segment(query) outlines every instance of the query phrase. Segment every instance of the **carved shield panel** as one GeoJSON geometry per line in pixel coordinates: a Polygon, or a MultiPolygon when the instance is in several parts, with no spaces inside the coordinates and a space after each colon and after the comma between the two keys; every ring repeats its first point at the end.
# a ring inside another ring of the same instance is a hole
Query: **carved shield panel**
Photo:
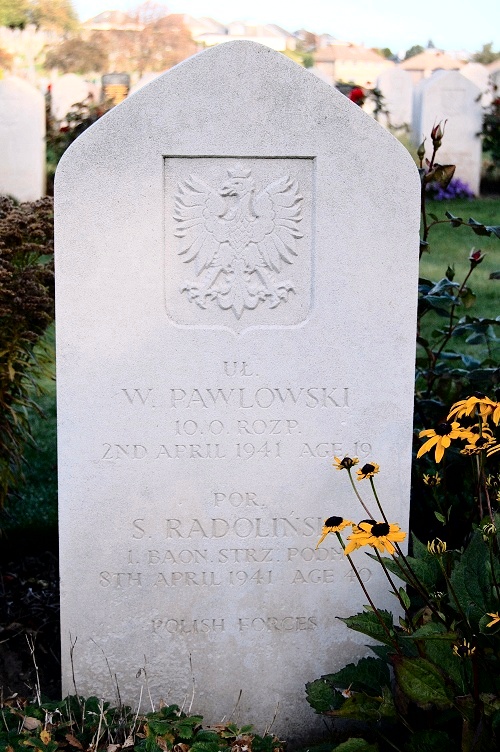
{"type": "Polygon", "coordinates": [[[313,158],[169,157],[165,160],[165,301],[167,314],[173,325],[230,329],[237,333],[252,327],[286,327],[299,325],[307,318],[311,303],[312,255],[313,158]]]}

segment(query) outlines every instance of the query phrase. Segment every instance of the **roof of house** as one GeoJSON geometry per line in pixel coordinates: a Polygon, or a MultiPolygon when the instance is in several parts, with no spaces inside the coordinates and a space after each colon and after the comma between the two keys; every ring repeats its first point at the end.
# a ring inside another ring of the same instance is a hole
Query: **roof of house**
{"type": "Polygon", "coordinates": [[[132,24],[136,21],[129,15],[119,10],[107,10],[109,11],[104,11],[84,22],[84,25],[89,26],[89,25],[106,24],[113,27],[114,25],[121,26],[125,24],[132,24]]]}
{"type": "Polygon", "coordinates": [[[352,61],[373,62],[386,62],[385,58],[377,52],[371,49],[351,44],[333,44],[319,49],[314,56],[316,62],[352,61]]]}
{"type": "Polygon", "coordinates": [[[400,63],[400,67],[405,70],[435,70],[439,69],[446,70],[457,70],[461,68],[463,64],[455,58],[442,51],[434,49],[427,49],[422,52],[400,63]]]}

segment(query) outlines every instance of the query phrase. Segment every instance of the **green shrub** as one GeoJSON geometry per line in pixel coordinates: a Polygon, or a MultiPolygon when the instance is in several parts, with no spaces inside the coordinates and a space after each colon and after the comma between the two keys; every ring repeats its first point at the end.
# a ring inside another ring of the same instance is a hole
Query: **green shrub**
{"type": "Polygon", "coordinates": [[[31,437],[28,409],[38,409],[35,399],[38,389],[37,380],[44,368],[44,352],[38,346],[42,336],[54,318],[53,227],[53,201],[47,198],[36,202],[19,204],[7,197],[0,197],[0,508],[2,507],[10,490],[14,489],[22,476],[22,464],[24,448],[31,437]]]}

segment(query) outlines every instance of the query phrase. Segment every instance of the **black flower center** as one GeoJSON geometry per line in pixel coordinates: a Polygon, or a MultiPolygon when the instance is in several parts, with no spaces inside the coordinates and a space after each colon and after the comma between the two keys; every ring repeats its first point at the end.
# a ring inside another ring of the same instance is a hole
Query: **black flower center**
{"type": "Polygon", "coordinates": [[[338,516],[332,516],[325,520],[325,526],[330,527],[336,527],[343,523],[343,518],[338,516]]]}
{"type": "Polygon", "coordinates": [[[435,430],[436,435],[442,436],[446,436],[447,435],[452,431],[452,424],[446,421],[442,421],[444,422],[439,423],[435,430]]]}
{"type": "Polygon", "coordinates": [[[372,535],[378,537],[382,537],[388,535],[390,529],[388,524],[384,522],[385,523],[377,523],[372,526],[372,535]]]}
{"type": "Polygon", "coordinates": [[[374,472],[375,468],[375,466],[369,463],[366,463],[361,469],[362,474],[366,474],[374,472]]]}
{"type": "Polygon", "coordinates": [[[348,469],[352,468],[354,464],[353,460],[349,457],[344,457],[340,463],[340,464],[343,468],[348,469]]]}

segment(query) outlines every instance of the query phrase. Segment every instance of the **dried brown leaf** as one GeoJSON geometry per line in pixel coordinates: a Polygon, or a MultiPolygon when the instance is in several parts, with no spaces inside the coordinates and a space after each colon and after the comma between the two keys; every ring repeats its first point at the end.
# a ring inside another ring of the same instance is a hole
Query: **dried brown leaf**
{"type": "Polygon", "coordinates": [[[35,730],[35,729],[39,728],[42,724],[40,720],[33,717],[25,716],[24,719],[23,724],[23,728],[24,728],[29,731],[35,730]]]}
{"type": "Polygon", "coordinates": [[[76,740],[76,738],[70,733],[66,733],[65,737],[70,745],[78,749],[83,750],[84,748],[77,738],[76,740]]]}

